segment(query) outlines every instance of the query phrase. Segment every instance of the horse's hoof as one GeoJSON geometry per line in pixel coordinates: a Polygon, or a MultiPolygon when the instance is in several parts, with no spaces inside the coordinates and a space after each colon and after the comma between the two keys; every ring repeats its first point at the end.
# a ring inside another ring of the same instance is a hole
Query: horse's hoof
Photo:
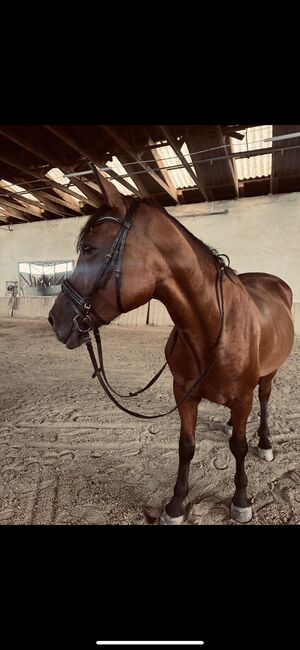
{"type": "Polygon", "coordinates": [[[160,521],[160,525],[181,525],[183,521],[184,517],[183,515],[178,517],[170,517],[164,510],[162,514],[161,515],[160,521]]]}
{"type": "Polygon", "coordinates": [[[245,507],[238,507],[231,503],[231,518],[236,521],[240,523],[248,523],[252,518],[252,510],[251,506],[245,507]]]}
{"type": "Polygon", "coordinates": [[[224,432],[228,435],[232,435],[233,429],[233,427],[227,424],[224,427],[224,432]]]}
{"type": "Polygon", "coordinates": [[[268,462],[273,461],[274,457],[273,450],[271,449],[262,449],[258,447],[257,448],[257,454],[260,459],[268,462]]]}

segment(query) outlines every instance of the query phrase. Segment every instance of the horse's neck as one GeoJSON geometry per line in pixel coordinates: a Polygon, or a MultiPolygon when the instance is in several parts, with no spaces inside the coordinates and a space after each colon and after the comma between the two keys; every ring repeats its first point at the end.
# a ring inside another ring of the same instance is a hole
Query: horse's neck
{"type": "Polygon", "coordinates": [[[191,337],[195,336],[199,337],[199,332],[210,344],[218,334],[220,326],[220,311],[218,303],[216,286],[217,278],[217,268],[214,258],[202,243],[194,242],[186,233],[179,231],[174,223],[169,223],[165,228],[164,236],[160,235],[157,244],[161,254],[162,263],[154,297],[161,301],[166,307],[175,325],[180,329],[189,333],[191,337]]]}

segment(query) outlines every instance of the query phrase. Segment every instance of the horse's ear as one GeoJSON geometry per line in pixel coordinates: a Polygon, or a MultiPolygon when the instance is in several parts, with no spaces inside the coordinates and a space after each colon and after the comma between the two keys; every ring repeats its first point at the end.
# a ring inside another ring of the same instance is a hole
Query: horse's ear
{"type": "Polygon", "coordinates": [[[109,180],[101,173],[95,168],[94,171],[95,175],[97,175],[98,183],[103,193],[106,204],[111,207],[117,210],[120,218],[124,218],[127,210],[125,201],[123,196],[118,190],[113,183],[109,180]]]}

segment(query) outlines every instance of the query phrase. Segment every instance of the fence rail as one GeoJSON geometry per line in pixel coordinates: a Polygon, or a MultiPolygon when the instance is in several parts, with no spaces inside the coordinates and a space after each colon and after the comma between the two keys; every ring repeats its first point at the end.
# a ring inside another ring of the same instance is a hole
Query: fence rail
{"type": "MultiPolygon", "coordinates": [[[[56,297],[48,297],[18,297],[14,298],[8,297],[0,297],[0,317],[5,318],[9,317],[22,318],[47,318],[56,297]]],[[[150,303],[142,306],[125,314],[123,314],[113,321],[113,325],[119,325],[132,327],[140,325],[165,326],[172,327],[173,322],[169,314],[163,304],[156,300],[151,300],[150,303]]],[[[296,334],[300,336],[300,302],[293,303],[293,314],[296,334]]]]}

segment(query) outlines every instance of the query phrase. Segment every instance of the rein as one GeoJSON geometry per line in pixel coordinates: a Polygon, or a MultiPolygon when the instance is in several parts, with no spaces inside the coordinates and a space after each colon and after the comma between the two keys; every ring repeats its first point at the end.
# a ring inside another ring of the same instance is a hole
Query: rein
{"type": "MultiPolygon", "coordinates": [[[[224,324],[224,303],[223,288],[224,266],[219,271],[219,276],[221,303],[221,327],[220,332],[215,343],[216,347],[216,351],[213,359],[206,370],[195,381],[190,388],[173,408],[166,412],[154,415],[148,415],[139,413],[126,408],[116,400],[112,392],[122,397],[133,397],[143,392],[153,385],[162,373],[166,366],[167,362],[164,365],[151,381],[143,388],[134,393],[125,396],[118,393],[111,388],[107,380],[104,368],[103,361],[100,333],[97,328],[93,328],[94,335],[97,346],[99,361],[99,368],[95,355],[91,338],[88,333],[84,340],[94,369],[93,378],[97,377],[104,391],[113,403],[122,411],[132,416],[142,419],[154,419],[168,415],[179,409],[181,405],[206,378],[213,366],[216,360],[218,351],[222,336],[224,324]]],[[[178,333],[176,332],[171,351],[173,351],[177,339],[178,333]]]]}
{"type": "MultiPolygon", "coordinates": [[[[154,419],[168,415],[177,410],[180,406],[206,378],[215,363],[222,336],[224,325],[224,308],[223,281],[225,270],[225,264],[220,254],[216,259],[218,263],[218,277],[220,292],[220,302],[217,294],[221,317],[221,328],[215,343],[216,351],[213,359],[206,370],[195,381],[190,388],[180,400],[175,407],[166,412],[155,415],[145,415],[128,409],[118,402],[114,395],[124,398],[134,397],[150,388],[157,380],[167,366],[167,361],[145,387],[135,392],[131,392],[127,395],[120,394],[111,387],[107,379],[104,367],[102,348],[99,329],[94,326],[90,313],[101,319],[92,306],[92,298],[97,291],[105,287],[115,267],[115,276],[116,298],[119,311],[123,312],[121,300],[121,274],[126,238],[131,227],[133,217],[140,201],[134,200],[128,209],[124,220],[109,215],[100,217],[93,223],[93,228],[106,221],[120,224],[120,228],[98,272],[92,289],[86,297],[81,296],[75,289],[70,281],[66,279],[62,284],[62,290],[72,303],[75,314],[73,321],[74,325],[78,330],[86,335],[84,339],[94,370],[92,378],[97,377],[104,391],[110,399],[119,409],[132,416],[143,419],[154,419]],[[97,348],[98,364],[94,352],[92,340],[88,331],[93,331],[97,348]]],[[[172,353],[176,344],[178,333],[176,329],[170,353],[172,353]]],[[[91,163],[92,168],[98,182],[97,168],[91,163]]]]}

